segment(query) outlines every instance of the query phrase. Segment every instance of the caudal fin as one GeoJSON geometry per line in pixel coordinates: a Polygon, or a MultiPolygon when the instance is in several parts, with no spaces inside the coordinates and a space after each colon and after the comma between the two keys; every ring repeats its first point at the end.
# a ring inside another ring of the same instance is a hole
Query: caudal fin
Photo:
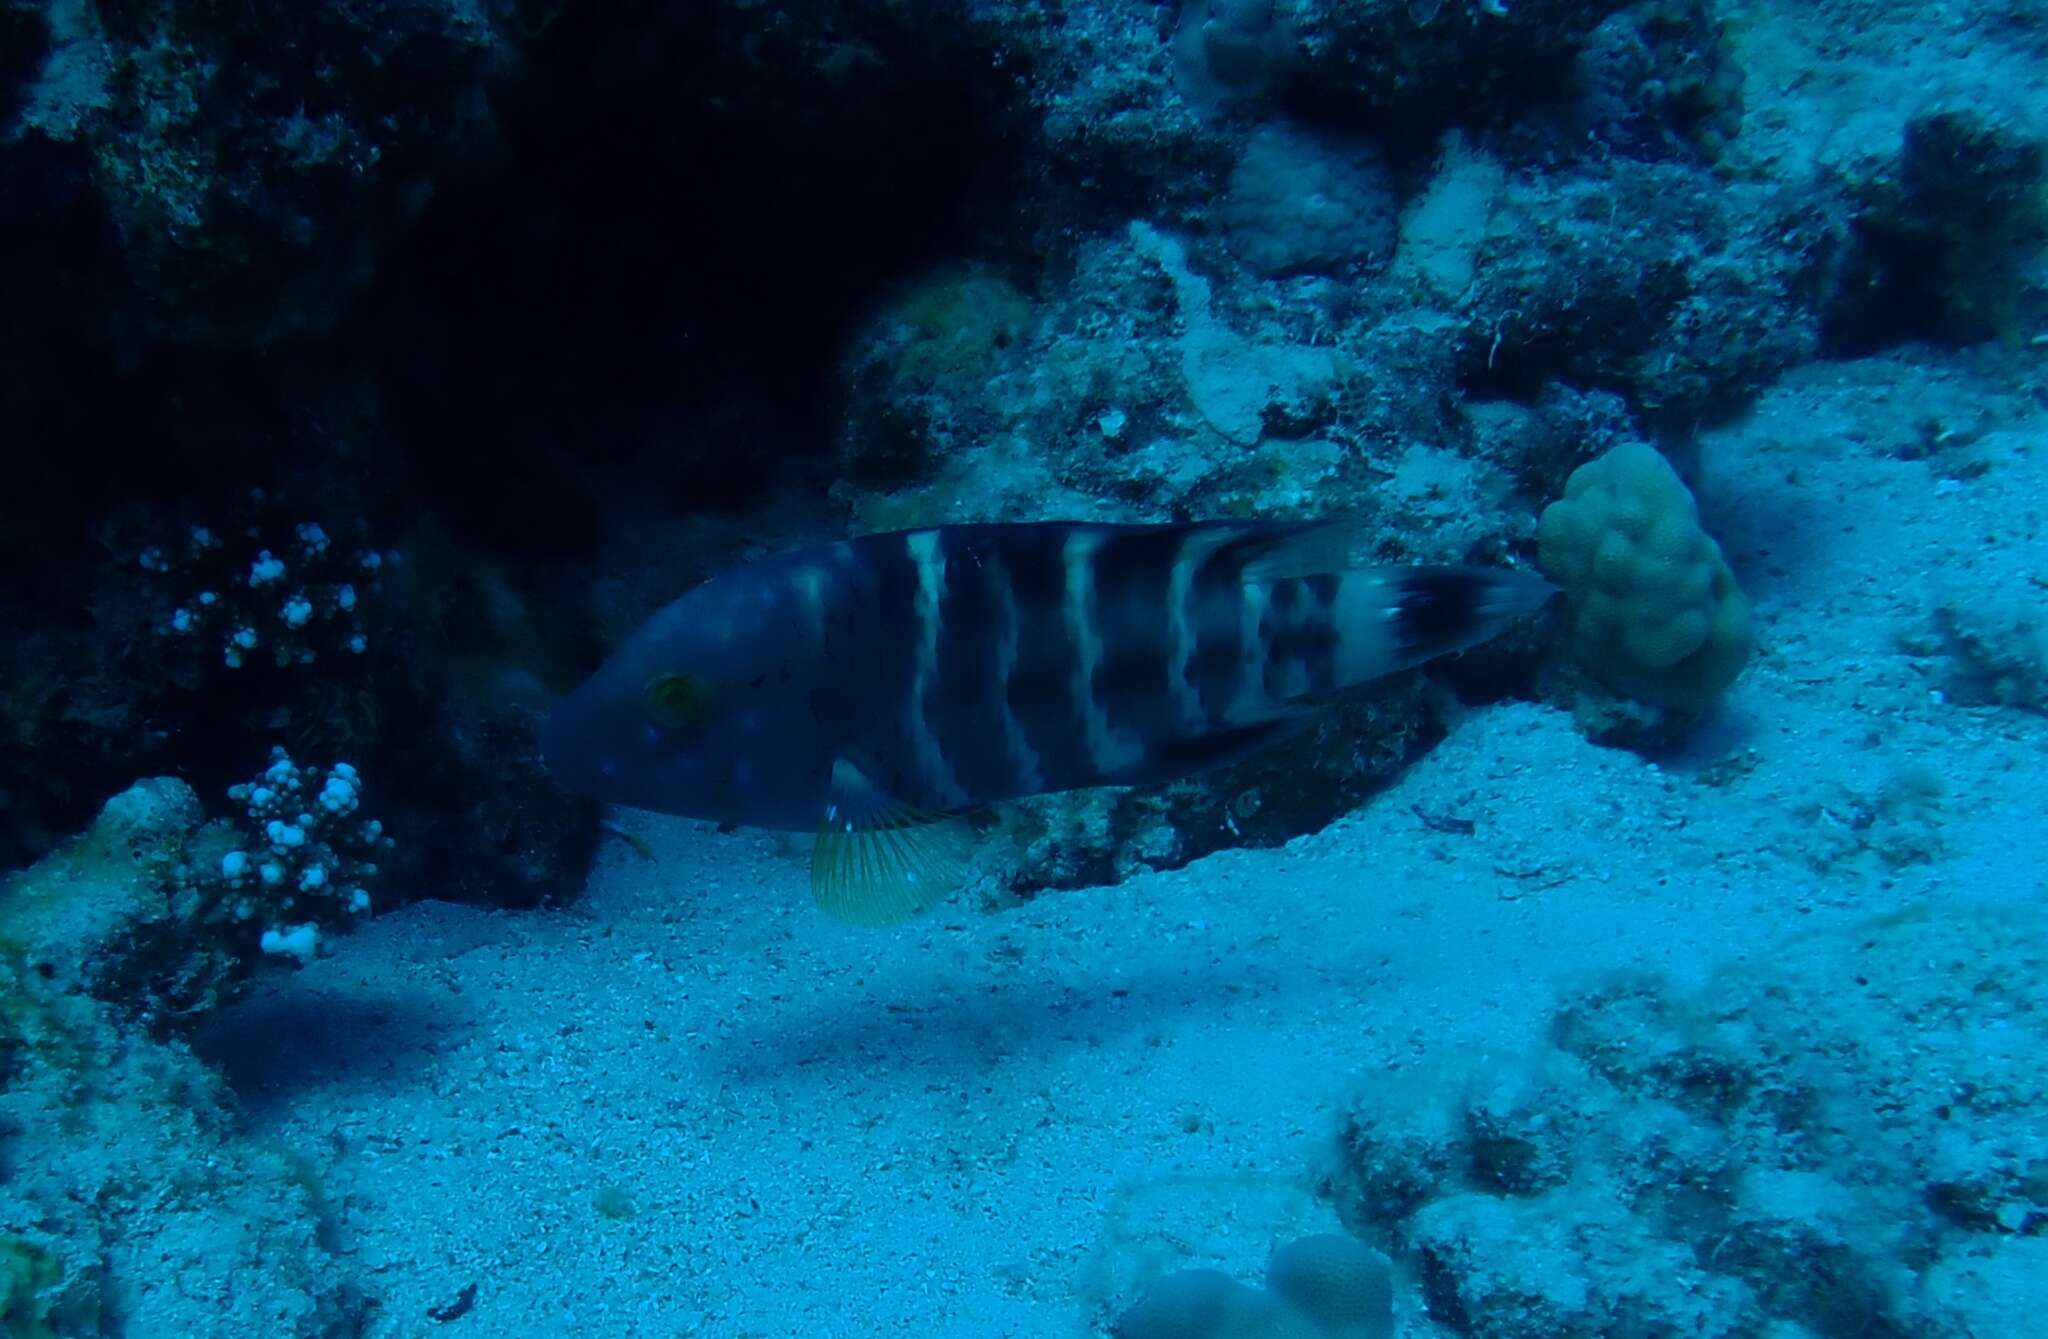
{"type": "Polygon", "coordinates": [[[1533,573],[1516,569],[1473,566],[1415,566],[1380,570],[1393,598],[1388,607],[1394,655],[1403,664],[1413,664],[1470,647],[1499,634],[1512,620],[1540,609],[1557,591],[1551,584],[1533,573]]]}

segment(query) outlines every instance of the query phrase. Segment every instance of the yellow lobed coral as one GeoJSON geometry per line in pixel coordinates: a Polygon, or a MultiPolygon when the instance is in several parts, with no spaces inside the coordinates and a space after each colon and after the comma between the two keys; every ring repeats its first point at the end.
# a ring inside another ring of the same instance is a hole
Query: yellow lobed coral
{"type": "Polygon", "coordinates": [[[1751,610],[1714,540],[1700,527],[1694,497],[1660,452],[1645,444],[1630,442],[1576,469],[1567,483],[1564,497],[1544,510],[1539,527],[1539,566],[1566,594],[1570,642],[1576,658],[1595,678],[1616,692],[1653,705],[1684,712],[1702,712],[1735,680],[1752,648],[1751,610]]]}

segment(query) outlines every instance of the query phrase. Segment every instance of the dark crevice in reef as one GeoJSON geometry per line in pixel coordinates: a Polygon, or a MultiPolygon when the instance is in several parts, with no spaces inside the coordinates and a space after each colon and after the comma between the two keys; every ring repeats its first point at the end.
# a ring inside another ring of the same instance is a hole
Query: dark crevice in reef
{"type": "Polygon", "coordinates": [[[632,467],[637,486],[682,509],[735,508],[757,500],[778,481],[772,462],[822,449],[835,411],[828,372],[848,326],[895,275],[968,247],[977,213],[997,204],[1008,173],[998,107],[961,54],[907,28],[895,33],[901,49],[838,42],[827,32],[728,32],[733,16],[683,5],[630,13],[611,7],[567,11],[519,76],[493,99],[506,150],[495,169],[441,191],[394,262],[378,303],[360,318],[381,340],[401,412],[394,416],[432,502],[472,540],[495,550],[555,557],[592,551],[599,510],[577,486],[588,465],[632,467]]]}
{"type": "MultiPolygon", "coordinates": [[[[193,28],[184,38],[237,53],[237,97],[184,130],[214,158],[205,246],[139,255],[103,173],[105,143],[53,143],[33,131],[0,143],[0,292],[35,317],[0,329],[0,418],[36,451],[12,453],[0,514],[0,561],[38,576],[0,595],[10,699],[0,751],[0,867],[28,862],[138,774],[176,769],[213,804],[279,741],[354,762],[379,783],[386,822],[409,842],[391,882],[489,898],[494,877],[520,900],[576,886],[582,818],[538,775],[526,731],[534,708],[496,686],[516,679],[555,689],[597,638],[578,570],[629,523],[643,548],[708,510],[736,512],[829,482],[833,359],[850,324],[907,272],[986,249],[981,231],[1014,200],[1013,109],[971,22],[931,26],[880,2],[817,15],[732,5],[553,7],[489,45],[471,34],[343,32],[325,47],[364,43],[375,70],[308,60],[300,31],[193,28]],[[321,519],[340,545],[406,549],[408,577],[365,592],[364,616],[383,620],[367,657],[322,658],[316,674],[222,671],[217,647],[165,638],[159,609],[138,577],[136,553],[256,510],[272,525],[321,519]],[[327,198],[341,160],[294,174],[299,111],[334,118],[385,174],[356,200],[327,198]],[[61,773],[22,760],[62,755],[61,773]],[[447,796],[467,797],[451,825],[447,796]]],[[[0,101],[17,98],[46,44],[40,25],[0,0],[0,101]]]]}

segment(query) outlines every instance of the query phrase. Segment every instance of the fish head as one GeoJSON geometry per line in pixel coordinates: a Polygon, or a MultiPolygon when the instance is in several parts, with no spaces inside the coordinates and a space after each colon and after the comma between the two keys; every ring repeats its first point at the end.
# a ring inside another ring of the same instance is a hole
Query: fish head
{"type": "Polygon", "coordinates": [[[817,825],[832,765],[819,722],[822,679],[816,604],[797,583],[773,580],[751,568],[699,586],[657,612],[557,707],[541,733],[542,754],[549,769],[564,784],[611,803],[721,822],[799,830],[817,825]]]}

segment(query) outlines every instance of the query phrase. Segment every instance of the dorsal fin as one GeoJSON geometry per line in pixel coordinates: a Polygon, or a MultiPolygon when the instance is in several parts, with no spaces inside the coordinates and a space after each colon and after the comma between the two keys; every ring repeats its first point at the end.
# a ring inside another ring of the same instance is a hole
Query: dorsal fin
{"type": "Polygon", "coordinates": [[[1225,552],[1240,563],[1241,579],[1247,584],[1263,584],[1339,572],[1362,566],[1362,530],[1355,520],[1337,520],[1251,525],[1241,539],[1233,542],[1225,552]]]}

